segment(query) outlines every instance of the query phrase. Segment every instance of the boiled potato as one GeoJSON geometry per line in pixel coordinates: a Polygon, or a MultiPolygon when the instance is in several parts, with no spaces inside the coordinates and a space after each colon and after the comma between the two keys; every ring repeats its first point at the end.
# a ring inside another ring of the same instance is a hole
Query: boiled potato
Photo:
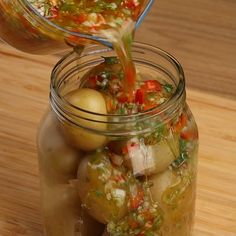
{"type": "Polygon", "coordinates": [[[76,175],[81,155],[79,151],[72,148],[67,144],[59,127],[59,122],[56,117],[56,115],[51,112],[45,117],[43,125],[40,131],[38,139],[39,153],[40,166],[42,175],[42,180],[48,184],[63,183],[67,183],[69,179],[76,178],[76,175]]]}
{"type": "Polygon", "coordinates": [[[79,219],[78,214],[80,207],[79,205],[77,193],[74,188],[73,188],[67,184],[66,185],[62,185],[55,187],[51,187],[43,186],[43,195],[42,193],[43,201],[43,208],[44,222],[47,234],[47,236],[75,236],[75,229],[76,223],[79,219]]]}
{"type": "Polygon", "coordinates": [[[115,220],[119,219],[125,215],[127,211],[127,190],[126,180],[123,176],[125,175],[124,171],[113,167],[110,162],[109,158],[105,153],[97,152],[84,157],[81,163],[78,170],[78,191],[80,198],[82,202],[85,206],[91,216],[101,223],[106,223],[111,220],[115,220]]]}
{"type": "MultiPolygon", "coordinates": [[[[68,102],[77,107],[85,110],[89,112],[84,112],[77,109],[76,114],[86,119],[88,119],[105,122],[108,121],[106,117],[87,113],[92,112],[106,115],[107,113],[105,100],[101,93],[95,90],[86,88],[82,88],[73,91],[66,95],[68,102]]],[[[63,127],[67,138],[70,144],[78,148],[86,151],[90,151],[100,147],[105,144],[106,140],[106,136],[99,135],[85,129],[73,126],[69,124],[64,124],[63,127]]],[[[86,120],[80,118],[76,118],[76,122],[80,124],[81,126],[97,130],[106,130],[107,126],[107,123],[102,123],[86,120]]]]}
{"type": "Polygon", "coordinates": [[[151,176],[149,180],[154,185],[151,187],[151,191],[153,200],[159,202],[157,203],[162,203],[162,195],[165,190],[172,184],[175,178],[171,170],[167,168],[166,170],[156,175],[151,176]]]}
{"type": "Polygon", "coordinates": [[[147,149],[147,154],[150,159],[153,159],[155,167],[154,165],[154,167],[150,172],[149,170],[149,174],[158,173],[164,171],[176,158],[175,153],[174,155],[173,151],[166,140],[162,140],[156,144],[152,146],[148,146],[147,149]]]}
{"type": "Polygon", "coordinates": [[[50,188],[45,187],[43,197],[43,212],[45,221],[45,225],[47,232],[47,236],[74,236],[75,232],[79,232],[83,236],[100,236],[104,230],[104,226],[97,222],[82,209],[77,192],[73,187],[68,184],[62,185],[56,187],[50,188]]]}
{"type": "Polygon", "coordinates": [[[187,235],[182,232],[189,232],[188,229],[191,225],[194,212],[195,188],[195,179],[191,182],[189,178],[189,173],[181,177],[179,176],[171,170],[167,169],[159,174],[155,175],[150,178],[150,182],[154,185],[151,188],[152,197],[154,201],[157,201],[164,212],[164,220],[163,233],[170,235],[182,236],[187,235]]]}

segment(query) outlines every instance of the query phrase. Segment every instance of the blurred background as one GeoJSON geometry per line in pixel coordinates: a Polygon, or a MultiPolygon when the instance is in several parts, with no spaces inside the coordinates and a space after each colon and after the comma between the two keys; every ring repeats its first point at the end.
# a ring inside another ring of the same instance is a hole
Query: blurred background
{"type": "Polygon", "coordinates": [[[192,87],[198,89],[205,90],[236,99],[236,0],[156,0],[154,6],[138,31],[136,35],[136,40],[149,43],[157,46],[171,53],[179,60],[183,67],[185,72],[188,87],[192,87]]]}

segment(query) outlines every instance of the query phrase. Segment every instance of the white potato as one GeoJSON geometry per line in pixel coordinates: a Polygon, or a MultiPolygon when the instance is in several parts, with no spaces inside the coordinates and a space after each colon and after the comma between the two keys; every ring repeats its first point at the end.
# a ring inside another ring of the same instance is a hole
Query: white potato
{"type": "Polygon", "coordinates": [[[78,195],[76,189],[68,184],[64,185],[58,185],[57,187],[49,188],[45,187],[43,197],[43,208],[44,220],[47,236],[74,236],[76,232],[83,236],[100,236],[104,230],[104,226],[97,222],[82,209],[80,200],[78,195]]]}
{"type": "Polygon", "coordinates": [[[70,178],[75,178],[79,163],[81,154],[79,151],[72,148],[67,144],[59,127],[59,122],[53,112],[50,112],[45,118],[41,129],[38,137],[39,155],[40,167],[43,181],[47,182],[47,184],[63,183],[67,183],[70,178]]]}
{"type": "Polygon", "coordinates": [[[124,174],[124,172],[119,172],[119,170],[114,170],[110,162],[108,157],[103,153],[94,153],[94,154],[84,157],[79,167],[78,172],[78,180],[77,187],[79,195],[81,200],[88,212],[93,218],[102,223],[108,223],[109,220],[114,219],[119,219],[124,216],[127,212],[127,187],[124,185],[125,181],[121,183],[117,182],[113,180],[115,176],[120,176],[124,174]]]}
{"type": "MultiPolygon", "coordinates": [[[[107,121],[106,117],[87,113],[92,112],[102,114],[107,114],[107,112],[105,100],[101,93],[95,90],[87,88],[82,88],[73,91],[66,95],[66,98],[72,105],[85,110],[89,112],[84,112],[79,110],[75,111],[77,115],[82,117],[88,119],[105,122],[107,121]]],[[[106,140],[106,136],[99,135],[85,129],[73,126],[68,124],[64,124],[64,130],[67,138],[72,145],[86,151],[90,151],[100,147],[105,144],[106,140]]],[[[106,130],[107,126],[107,123],[102,123],[86,120],[80,118],[76,118],[76,122],[77,122],[82,126],[92,129],[99,130],[106,130]]]]}
{"type": "Polygon", "coordinates": [[[154,169],[149,173],[158,173],[164,171],[176,158],[175,154],[174,154],[172,149],[167,140],[161,140],[161,141],[154,145],[148,147],[147,155],[153,160],[155,164],[154,169]]]}
{"type": "Polygon", "coordinates": [[[188,235],[190,225],[191,225],[194,212],[195,188],[195,180],[189,183],[187,172],[185,176],[180,177],[175,174],[169,169],[165,170],[165,171],[151,177],[150,181],[153,185],[151,188],[152,199],[158,203],[164,212],[164,217],[163,234],[167,235],[186,236],[188,235]]]}
{"type": "Polygon", "coordinates": [[[161,204],[162,202],[161,197],[163,193],[173,182],[174,177],[171,170],[170,169],[166,169],[166,170],[158,174],[151,176],[150,181],[153,185],[151,188],[152,197],[154,201],[156,201],[161,204]]]}

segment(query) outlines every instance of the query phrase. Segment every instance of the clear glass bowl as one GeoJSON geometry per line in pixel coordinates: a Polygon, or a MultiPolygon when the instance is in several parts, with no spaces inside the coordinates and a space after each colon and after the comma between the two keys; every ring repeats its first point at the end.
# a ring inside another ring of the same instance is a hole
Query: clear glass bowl
{"type": "MultiPolygon", "coordinates": [[[[67,44],[78,45],[86,45],[92,43],[98,42],[110,47],[112,45],[105,39],[90,35],[71,31],[55,24],[49,20],[40,15],[40,13],[32,7],[30,3],[26,0],[14,0],[8,1],[0,0],[0,38],[7,43],[16,48],[23,51],[34,54],[50,54],[62,51],[68,48],[67,44]]],[[[141,23],[153,4],[154,0],[146,0],[145,6],[136,23],[136,28],[140,26],[141,23]]]]}

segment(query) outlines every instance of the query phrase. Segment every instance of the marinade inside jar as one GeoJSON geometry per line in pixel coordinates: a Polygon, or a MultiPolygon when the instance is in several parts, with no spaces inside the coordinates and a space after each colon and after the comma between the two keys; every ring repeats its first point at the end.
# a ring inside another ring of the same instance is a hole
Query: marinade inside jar
{"type": "MultiPolygon", "coordinates": [[[[77,170],[77,175],[72,167],[71,173],[64,182],[68,189],[67,194],[73,194],[66,204],[62,201],[56,208],[63,219],[65,213],[70,215],[69,221],[77,231],[83,236],[102,235],[118,236],[129,235],[133,236],[168,235],[184,236],[189,234],[194,210],[195,180],[194,152],[197,146],[197,132],[187,112],[184,110],[169,122],[162,122],[160,118],[148,126],[153,127],[150,133],[117,138],[109,138],[65,123],[58,126],[64,137],[66,145],[80,153],[78,162],[74,164],[77,170]],[[95,228],[88,232],[88,222],[95,228]],[[100,233],[104,228],[104,234],[100,233]]],[[[126,92],[124,80],[124,72],[118,57],[104,57],[103,62],[85,74],[82,80],[81,86],[65,95],[65,99],[74,106],[95,113],[85,115],[82,111],[78,110],[78,115],[88,119],[88,120],[76,118],[78,123],[83,126],[103,130],[110,130],[109,118],[100,117],[97,113],[109,115],[129,115],[141,113],[156,108],[169,100],[175,91],[175,87],[160,76],[150,80],[141,73],[137,72],[132,98],[126,92]],[[94,125],[90,120],[98,120],[102,122],[94,125]]],[[[131,128],[127,123],[125,128],[120,124],[116,125],[114,132],[124,128],[141,131],[145,123],[133,121],[131,128]]],[[[52,168],[64,165],[59,165],[51,159],[52,168]]],[[[46,219],[50,226],[50,216],[46,219]]],[[[48,167],[48,162],[44,165],[48,167]]],[[[49,175],[53,174],[49,170],[49,175]]],[[[69,156],[65,155],[65,159],[69,156]]]]}

